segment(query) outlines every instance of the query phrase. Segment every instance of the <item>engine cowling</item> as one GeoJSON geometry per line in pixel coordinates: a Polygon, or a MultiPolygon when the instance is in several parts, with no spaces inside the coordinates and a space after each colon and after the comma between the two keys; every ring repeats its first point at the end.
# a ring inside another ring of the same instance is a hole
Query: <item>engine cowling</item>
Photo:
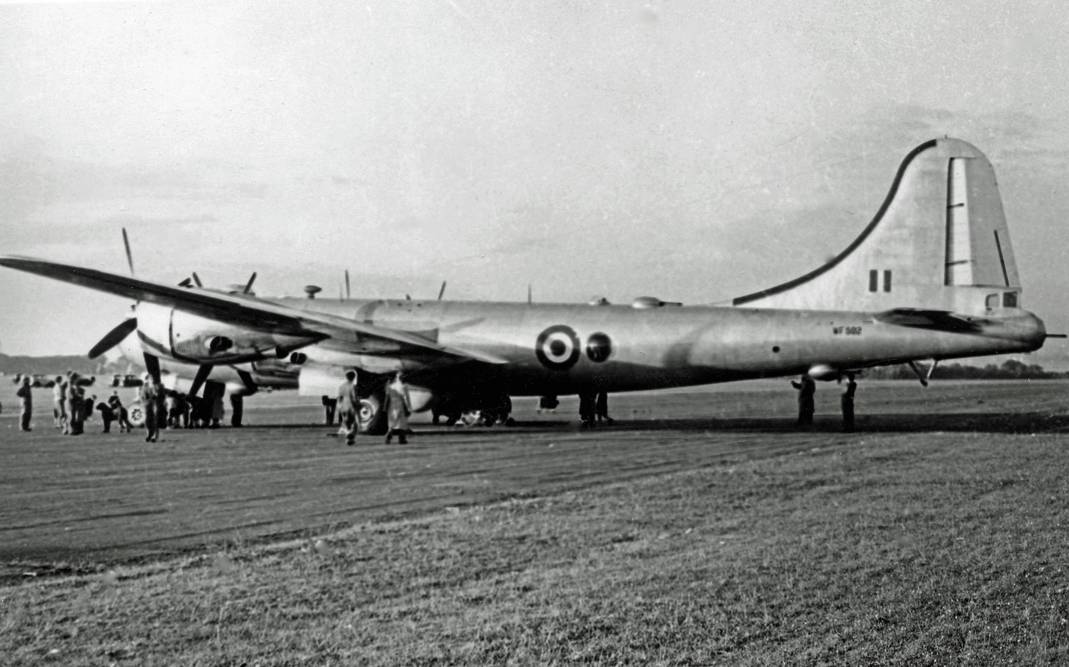
{"type": "Polygon", "coordinates": [[[308,336],[299,336],[258,331],[207,318],[170,307],[142,302],[137,308],[138,327],[143,344],[152,352],[184,361],[201,364],[238,363],[277,357],[280,351],[288,352],[316,342],[315,338],[308,336]]]}

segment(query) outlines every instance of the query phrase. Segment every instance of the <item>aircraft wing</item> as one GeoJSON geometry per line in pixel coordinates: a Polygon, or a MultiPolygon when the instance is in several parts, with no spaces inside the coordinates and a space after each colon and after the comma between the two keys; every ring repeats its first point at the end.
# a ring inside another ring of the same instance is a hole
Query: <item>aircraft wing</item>
{"type": "Polygon", "coordinates": [[[506,359],[484,353],[442,345],[420,335],[319,312],[300,310],[248,296],[170,286],[98,270],[31,258],[7,255],[0,257],[0,265],[139,301],[174,307],[197,315],[262,331],[280,334],[314,337],[320,340],[335,339],[336,346],[364,354],[384,354],[395,355],[407,353],[443,355],[495,364],[507,363],[506,359]]]}

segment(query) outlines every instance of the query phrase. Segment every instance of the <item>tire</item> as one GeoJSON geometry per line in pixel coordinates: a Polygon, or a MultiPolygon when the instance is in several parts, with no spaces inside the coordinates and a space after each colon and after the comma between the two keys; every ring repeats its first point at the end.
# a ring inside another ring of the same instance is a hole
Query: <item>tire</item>
{"type": "Polygon", "coordinates": [[[359,426],[358,428],[360,433],[371,435],[385,435],[387,428],[387,423],[385,411],[383,409],[383,402],[381,397],[377,395],[372,395],[360,399],[360,407],[357,415],[359,426]]]}
{"type": "Polygon", "coordinates": [[[140,402],[135,402],[127,408],[128,416],[128,420],[132,426],[140,428],[145,425],[145,414],[142,406],[140,402]]]}

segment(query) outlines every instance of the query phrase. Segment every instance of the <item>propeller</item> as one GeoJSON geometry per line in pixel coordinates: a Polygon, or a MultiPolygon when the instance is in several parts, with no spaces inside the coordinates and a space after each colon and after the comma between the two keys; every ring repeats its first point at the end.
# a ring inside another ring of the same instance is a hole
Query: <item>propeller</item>
{"type": "Polygon", "coordinates": [[[125,251],[127,261],[131,276],[135,275],[130,244],[128,238],[127,232],[125,228],[122,228],[122,235],[125,251]]]}
{"type": "Polygon", "coordinates": [[[350,276],[347,268],[344,273],[345,277],[345,299],[348,300],[351,298],[350,281],[350,276]]]}
{"type": "MultiPolygon", "coordinates": [[[[137,320],[135,316],[130,316],[107,333],[89,350],[88,357],[91,361],[118,344],[137,328],[137,320]]],[[[126,229],[121,229],[126,259],[131,276],[135,274],[130,243],[126,229]]]]}
{"type": "Polygon", "coordinates": [[[113,328],[98,341],[90,350],[87,357],[92,360],[96,358],[106,351],[118,344],[132,332],[137,329],[137,321],[136,317],[129,317],[113,328]]]}
{"type": "MultiPolygon", "coordinates": [[[[94,359],[118,344],[137,328],[138,324],[136,316],[130,316],[114,327],[99,340],[90,350],[88,354],[88,359],[94,359]]],[[[146,352],[144,354],[145,368],[157,384],[160,380],[160,368],[158,358],[146,352]]],[[[131,276],[135,276],[131,247],[127,231],[124,226],[121,230],[126,260],[131,276]]],[[[194,277],[199,283],[199,279],[194,273],[194,277]]]]}
{"type": "Polygon", "coordinates": [[[437,299],[439,301],[441,301],[443,297],[446,288],[447,282],[448,281],[443,281],[440,288],[437,299]]]}
{"type": "Polygon", "coordinates": [[[204,286],[196,272],[192,272],[190,277],[188,277],[179,282],[178,285],[182,287],[190,288],[195,286],[199,288],[204,286]]]}

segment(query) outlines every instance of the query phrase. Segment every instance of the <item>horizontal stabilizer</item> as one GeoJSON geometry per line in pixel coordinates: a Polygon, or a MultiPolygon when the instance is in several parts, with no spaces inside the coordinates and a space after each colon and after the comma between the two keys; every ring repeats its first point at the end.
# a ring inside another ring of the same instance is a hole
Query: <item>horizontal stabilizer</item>
{"type": "Polygon", "coordinates": [[[878,313],[874,318],[880,322],[901,326],[958,333],[976,333],[982,330],[983,321],[975,318],[961,316],[947,311],[904,308],[900,308],[878,313]]]}

